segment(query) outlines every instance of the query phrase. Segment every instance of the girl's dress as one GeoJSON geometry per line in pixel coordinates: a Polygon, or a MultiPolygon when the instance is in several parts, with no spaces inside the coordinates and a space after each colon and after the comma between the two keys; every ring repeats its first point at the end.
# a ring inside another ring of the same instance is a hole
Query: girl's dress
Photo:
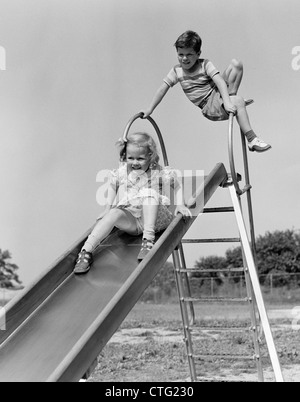
{"type": "Polygon", "coordinates": [[[159,232],[167,228],[172,221],[174,217],[170,209],[172,196],[178,185],[178,172],[170,167],[162,167],[158,165],[153,169],[150,169],[146,172],[131,170],[128,174],[128,167],[126,163],[122,163],[119,168],[110,172],[110,185],[114,188],[117,193],[114,208],[119,208],[129,212],[137,219],[138,235],[143,231],[143,216],[142,214],[144,199],[150,197],[154,198],[159,205],[157,221],[156,222],[155,231],[159,232]]]}

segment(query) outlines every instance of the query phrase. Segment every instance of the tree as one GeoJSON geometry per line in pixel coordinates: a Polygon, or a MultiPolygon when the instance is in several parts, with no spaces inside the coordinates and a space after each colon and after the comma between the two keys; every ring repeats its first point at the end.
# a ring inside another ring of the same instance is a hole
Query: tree
{"type": "Polygon", "coordinates": [[[142,301],[156,301],[163,298],[169,298],[175,293],[177,288],[176,285],[176,281],[175,277],[173,263],[167,262],[158,273],[145,292],[142,298],[142,301]]]}
{"type": "Polygon", "coordinates": [[[7,250],[3,252],[0,248],[0,288],[14,289],[18,289],[23,288],[21,284],[23,283],[19,280],[18,274],[15,272],[19,269],[17,265],[10,262],[11,258],[11,254],[7,250]]]}
{"type": "Polygon", "coordinates": [[[259,270],[261,274],[278,273],[300,273],[300,233],[293,230],[287,230],[285,231],[276,231],[273,233],[268,232],[265,236],[261,236],[258,238],[256,243],[258,259],[259,270]]]}
{"type": "MultiPolygon", "coordinates": [[[[272,233],[268,232],[265,236],[260,236],[257,241],[256,245],[257,249],[259,273],[264,276],[262,283],[268,282],[271,275],[273,276],[273,286],[279,286],[288,285],[291,280],[291,275],[272,275],[275,274],[300,274],[300,236],[299,232],[292,230],[287,230],[285,231],[276,231],[272,233]]],[[[294,282],[298,280],[298,286],[300,283],[300,276],[293,276],[294,282]]]]}
{"type": "Polygon", "coordinates": [[[204,272],[200,273],[193,273],[192,277],[195,278],[199,278],[200,282],[200,287],[204,283],[206,278],[216,278],[216,282],[219,286],[223,281],[224,275],[222,271],[220,272],[210,272],[210,270],[218,270],[225,269],[228,265],[226,260],[224,257],[214,256],[210,256],[208,257],[204,257],[200,258],[200,260],[195,263],[195,268],[200,269],[204,272]]]}
{"type": "Polygon", "coordinates": [[[226,269],[227,265],[226,259],[224,257],[214,256],[210,256],[208,257],[201,257],[195,264],[195,268],[199,269],[203,272],[194,272],[190,274],[190,284],[192,295],[198,295],[200,291],[202,295],[211,292],[212,278],[214,278],[213,283],[218,286],[222,285],[227,276],[223,273],[222,269],[226,269]],[[212,272],[212,270],[216,270],[216,272],[212,272]]]}
{"type": "MultiPolygon", "coordinates": [[[[268,281],[271,274],[300,274],[300,232],[293,230],[282,231],[268,232],[263,236],[259,236],[256,240],[256,248],[257,254],[258,272],[261,277],[261,283],[263,284],[268,281]]],[[[208,269],[214,261],[216,264],[215,269],[218,269],[223,266],[227,267],[238,268],[243,266],[243,261],[241,247],[237,247],[226,251],[225,258],[221,257],[211,257],[203,258],[194,265],[194,266],[208,269]]],[[[280,275],[282,276],[277,276],[273,283],[274,286],[280,286],[288,284],[290,280],[289,276],[280,275]]]]}
{"type": "Polygon", "coordinates": [[[171,296],[174,290],[176,290],[176,283],[174,271],[173,264],[169,262],[166,262],[166,263],[163,267],[158,273],[152,282],[151,285],[152,288],[160,288],[166,296],[171,296]]]}

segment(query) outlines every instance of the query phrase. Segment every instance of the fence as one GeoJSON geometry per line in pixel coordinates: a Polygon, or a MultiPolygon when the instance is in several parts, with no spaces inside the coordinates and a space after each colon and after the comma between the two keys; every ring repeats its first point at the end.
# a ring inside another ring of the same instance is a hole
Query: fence
{"type": "MultiPolygon", "coordinates": [[[[192,296],[200,295],[204,297],[224,297],[228,296],[233,297],[243,298],[247,296],[246,289],[245,280],[244,276],[239,273],[233,273],[225,277],[213,276],[203,273],[203,276],[196,278],[191,276],[190,281],[192,296]]],[[[265,301],[275,303],[300,303],[300,273],[294,274],[272,273],[267,275],[259,275],[259,278],[265,301]]],[[[148,302],[161,303],[173,301],[177,299],[177,292],[175,282],[175,278],[169,279],[166,284],[166,279],[154,282],[145,292],[141,301],[148,302]]],[[[19,292],[3,288],[0,288],[0,307],[4,305],[19,292]]]]}
{"type": "MultiPolygon", "coordinates": [[[[272,273],[267,275],[259,275],[259,279],[264,297],[266,301],[282,303],[292,303],[300,301],[300,273],[295,274],[277,273],[272,273]]],[[[223,296],[240,297],[246,297],[246,285],[244,276],[240,274],[239,275],[233,274],[226,277],[211,277],[191,278],[190,280],[192,292],[194,294],[201,294],[202,296],[213,297],[223,296]]]]}
{"type": "MultiPolygon", "coordinates": [[[[202,277],[190,277],[190,284],[192,296],[211,297],[232,297],[243,298],[247,296],[245,278],[241,273],[233,273],[227,276],[212,276],[208,273],[203,272],[202,277]]],[[[259,278],[265,302],[273,303],[300,303],[300,273],[296,274],[291,274],[273,273],[266,275],[260,275],[259,278]]],[[[177,291],[175,281],[169,279],[167,282],[164,280],[154,282],[145,292],[141,301],[159,303],[177,301],[177,291]]]]}

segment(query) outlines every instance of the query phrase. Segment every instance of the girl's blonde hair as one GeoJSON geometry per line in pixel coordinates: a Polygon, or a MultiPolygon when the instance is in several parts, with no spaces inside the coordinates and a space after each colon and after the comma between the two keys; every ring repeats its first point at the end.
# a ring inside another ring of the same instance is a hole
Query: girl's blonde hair
{"type": "Polygon", "coordinates": [[[127,138],[127,142],[121,139],[116,144],[120,150],[120,161],[123,162],[126,160],[127,149],[127,145],[130,144],[135,145],[141,148],[147,148],[150,155],[150,162],[152,166],[156,166],[158,163],[160,158],[158,154],[156,143],[150,135],[144,132],[136,132],[131,134],[127,138]]]}

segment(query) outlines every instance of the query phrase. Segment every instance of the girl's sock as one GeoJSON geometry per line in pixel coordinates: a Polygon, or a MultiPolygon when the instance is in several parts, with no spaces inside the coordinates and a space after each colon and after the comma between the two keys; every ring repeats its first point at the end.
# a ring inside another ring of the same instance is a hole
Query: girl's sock
{"type": "Polygon", "coordinates": [[[83,247],[82,246],[82,250],[86,250],[84,251],[89,252],[93,253],[97,246],[98,246],[99,242],[99,240],[95,237],[92,235],[90,235],[86,241],[83,247]]]}
{"type": "Polygon", "coordinates": [[[245,132],[245,137],[246,137],[248,142],[250,143],[251,142],[256,138],[257,138],[257,135],[253,132],[255,131],[252,130],[248,131],[246,134],[245,132]]]}
{"type": "Polygon", "coordinates": [[[155,240],[155,229],[154,225],[149,225],[149,224],[144,226],[143,239],[146,239],[152,242],[156,241],[155,240]]]}

